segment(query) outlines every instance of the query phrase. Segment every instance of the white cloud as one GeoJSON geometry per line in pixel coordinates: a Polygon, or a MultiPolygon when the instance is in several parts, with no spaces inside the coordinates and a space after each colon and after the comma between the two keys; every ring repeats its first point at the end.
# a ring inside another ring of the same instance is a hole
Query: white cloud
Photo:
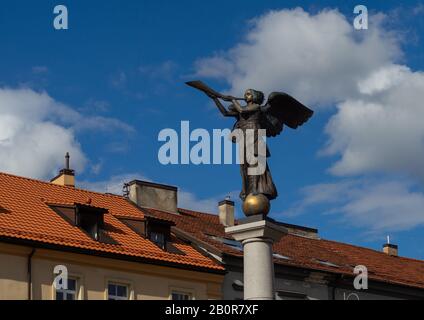
{"type": "Polygon", "coordinates": [[[225,53],[221,53],[212,57],[200,59],[195,62],[196,75],[211,78],[225,78],[229,80],[233,75],[235,71],[234,69],[235,67],[233,62],[228,59],[224,58],[225,53]]]}
{"type": "Polygon", "coordinates": [[[82,150],[80,144],[77,140],[75,132],[79,130],[113,130],[117,129],[127,131],[133,130],[131,127],[115,119],[100,117],[87,117],[56,101],[45,92],[39,93],[29,89],[20,89],[0,88],[0,171],[36,178],[44,179],[53,177],[57,172],[58,168],[63,167],[65,153],[70,151],[72,167],[80,172],[84,169],[87,159],[82,150]]]}
{"type": "Polygon", "coordinates": [[[402,83],[410,73],[410,69],[408,67],[399,65],[389,65],[378,70],[370,74],[369,78],[361,79],[358,83],[358,88],[361,93],[366,95],[370,95],[382,92],[402,83]]]}
{"type": "Polygon", "coordinates": [[[11,89],[0,89],[0,170],[5,172],[38,178],[53,177],[57,172],[57,168],[63,165],[65,153],[69,151],[72,156],[72,164],[75,169],[82,170],[87,160],[75,138],[73,130],[56,124],[49,120],[49,113],[56,108],[56,102],[45,93],[40,94],[28,89],[15,90],[11,89]]]}
{"type": "Polygon", "coordinates": [[[371,172],[404,173],[424,179],[424,128],[422,119],[424,118],[424,74],[420,72],[413,72],[404,66],[394,65],[377,71],[359,84],[362,92],[366,93],[362,99],[348,100],[339,105],[337,114],[332,117],[326,127],[326,132],[329,137],[329,141],[323,153],[342,156],[331,168],[332,173],[338,175],[351,175],[371,172]]]}
{"type": "Polygon", "coordinates": [[[355,31],[350,20],[335,10],[325,10],[313,16],[302,9],[298,8],[291,10],[272,11],[254,20],[245,40],[226,52],[218,53],[211,57],[201,58],[195,63],[197,75],[201,77],[224,78],[231,86],[230,91],[236,95],[242,94],[245,89],[252,87],[267,92],[284,90],[307,104],[323,104],[336,102],[358,95],[357,83],[375,70],[390,64],[402,55],[393,33],[386,32],[381,26],[384,16],[380,14],[370,17],[370,29],[365,32],[355,31]]]}
{"type": "MultiPolygon", "coordinates": [[[[93,115],[89,116],[82,114],[67,106],[58,102],[54,102],[54,107],[49,109],[49,117],[54,120],[61,122],[65,124],[71,125],[73,129],[77,131],[90,130],[107,131],[105,132],[119,130],[127,133],[131,133],[135,131],[135,129],[129,125],[117,119],[100,116],[93,115]]],[[[51,99],[50,97],[47,98],[51,99]]]]}
{"type": "Polygon", "coordinates": [[[329,208],[327,212],[340,216],[339,223],[357,226],[365,229],[371,233],[380,234],[387,232],[394,232],[407,230],[424,225],[424,194],[416,190],[416,186],[407,181],[381,181],[359,180],[346,180],[340,182],[325,184],[318,184],[307,187],[302,190],[303,198],[298,204],[283,214],[286,215],[294,215],[301,214],[309,210],[312,206],[323,205],[329,208]]]}
{"type": "Polygon", "coordinates": [[[91,173],[95,174],[93,175],[98,175],[101,171],[103,166],[103,162],[102,160],[97,163],[93,163],[91,166],[91,173]]]}
{"type": "Polygon", "coordinates": [[[228,196],[237,201],[239,192],[235,191],[231,192],[228,194],[212,197],[204,199],[200,199],[193,193],[183,190],[179,190],[178,200],[179,204],[178,204],[180,208],[190,209],[196,211],[204,212],[209,213],[218,213],[218,203],[223,200],[228,196]]]}
{"type": "Polygon", "coordinates": [[[125,174],[115,175],[106,180],[98,181],[94,182],[86,181],[78,181],[78,187],[84,189],[104,193],[110,193],[118,195],[123,195],[123,188],[124,184],[134,180],[139,180],[150,181],[149,179],[138,173],[129,173],[125,174]]]}

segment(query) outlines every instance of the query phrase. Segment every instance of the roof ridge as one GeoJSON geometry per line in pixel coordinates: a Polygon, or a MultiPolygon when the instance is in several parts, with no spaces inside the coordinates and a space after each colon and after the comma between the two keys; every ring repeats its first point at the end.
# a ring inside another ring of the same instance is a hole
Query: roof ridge
{"type": "MultiPolygon", "coordinates": [[[[195,210],[182,208],[178,208],[178,210],[182,210],[184,211],[196,213],[204,215],[208,215],[217,217],[220,216],[216,213],[211,213],[203,212],[195,210]]],[[[163,210],[158,210],[161,211],[163,210]]]]}
{"type": "MultiPolygon", "coordinates": [[[[338,241],[325,239],[321,238],[322,239],[310,239],[313,240],[319,240],[331,243],[339,244],[344,245],[355,248],[363,250],[368,250],[376,253],[386,257],[392,257],[383,252],[379,251],[375,249],[370,248],[357,245],[338,241]]],[[[401,256],[397,256],[392,258],[408,260],[416,262],[423,263],[424,265],[424,260],[417,259],[415,258],[401,256]]]]}
{"type": "Polygon", "coordinates": [[[3,172],[0,172],[0,176],[6,176],[23,180],[27,180],[28,181],[47,185],[59,188],[70,190],[81,191],[81,192],[98,194],[99,195],[113,197],[122,199],[126,199],[122,196],[108,193],[103,193],[95,191],[88,190],[80,188],[73,187],[55,184],[38,179],[25,177],[3,172]]]}

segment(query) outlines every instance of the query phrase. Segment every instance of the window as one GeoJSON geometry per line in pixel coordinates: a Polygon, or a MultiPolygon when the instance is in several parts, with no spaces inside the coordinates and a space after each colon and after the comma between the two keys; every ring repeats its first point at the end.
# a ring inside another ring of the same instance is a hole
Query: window
{"type": "Polygon", "coordinates": [[[68,279],[68,284],[67,289],[56,289],[56,300],[77,300],[77,280],[75,279],[68,279]]]}
{"type": "Polygon", "coordinates": [[[150,232],[150,240],[163,249],[165,249],[165,235],[162,233],[154,232],[150,232]]]}
{"type": "Polygon", "coordinates": [[[192,300],[192,295],[188,293],[173,291],[171,296],[172,298],[172,300],[192,300]]]}
{"type": "Polygon", "coordinates": [[[88,214],[84,214],[86,215],[81,215],[80,220],[80,227],[87,232],[90,236],[96,240],[99,240],[99,220],[97,216],[96,215],[88,214]]]}
{"type": "Polygon", "coordinates": [[[100,241],[101,232],[104,227],[104,215],[109,211],[106,209],[90,206],[91,205],[76,204],[75,208],[76,212],[76,225],[78,226],[90,235],[94,240],[100,241]]]}
{"type": "Polygon", "coordinates": [[[119,284],[109,283],[108,288],[108,300],[129,300],[128,290],[128,286],[119,284]]]}
{"type": "Polygon", "coordinates": [[[161,248],[161,249],[166,250],[167,248],[167,242],[171,240],[171,227],[176,224],[171,221],[159,219],[152,217],[145,217],[146,221],[146,238],[147,238],[161,248]]]}

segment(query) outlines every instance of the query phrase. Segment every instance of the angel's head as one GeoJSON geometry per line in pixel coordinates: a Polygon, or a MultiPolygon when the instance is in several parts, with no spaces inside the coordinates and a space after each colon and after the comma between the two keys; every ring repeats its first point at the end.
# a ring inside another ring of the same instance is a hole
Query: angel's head
{"type": "Polygon", "coordinates": [[[257,104],[260,105],[262,104],[264,100],[264,96],[263,92],[252,89],[247,89],[244,96],[246,102],[249,103],[251,103],[252,102],[257,104]]]}

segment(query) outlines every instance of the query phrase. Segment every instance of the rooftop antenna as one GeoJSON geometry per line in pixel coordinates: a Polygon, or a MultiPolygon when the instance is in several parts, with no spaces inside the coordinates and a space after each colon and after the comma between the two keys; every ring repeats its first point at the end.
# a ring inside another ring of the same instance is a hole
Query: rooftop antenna
{"type": "Polygon", "coordinates": [[[227,195],[225,199],[227,201],[231,201],[231,196],[229,195],[227,195]]]}
{"type": "Polygon", "coordinates": [[[390,237],[391,236],[387,235],[387,244],[390,244],[390,237]]]}
{"type": "Polygon", "coordinates": [[[129,197],[129,193],[130,193],[129,189],[129,185],[128,183],[124,183],[123,188],[123,197],[128,199],[129,197]]]}

